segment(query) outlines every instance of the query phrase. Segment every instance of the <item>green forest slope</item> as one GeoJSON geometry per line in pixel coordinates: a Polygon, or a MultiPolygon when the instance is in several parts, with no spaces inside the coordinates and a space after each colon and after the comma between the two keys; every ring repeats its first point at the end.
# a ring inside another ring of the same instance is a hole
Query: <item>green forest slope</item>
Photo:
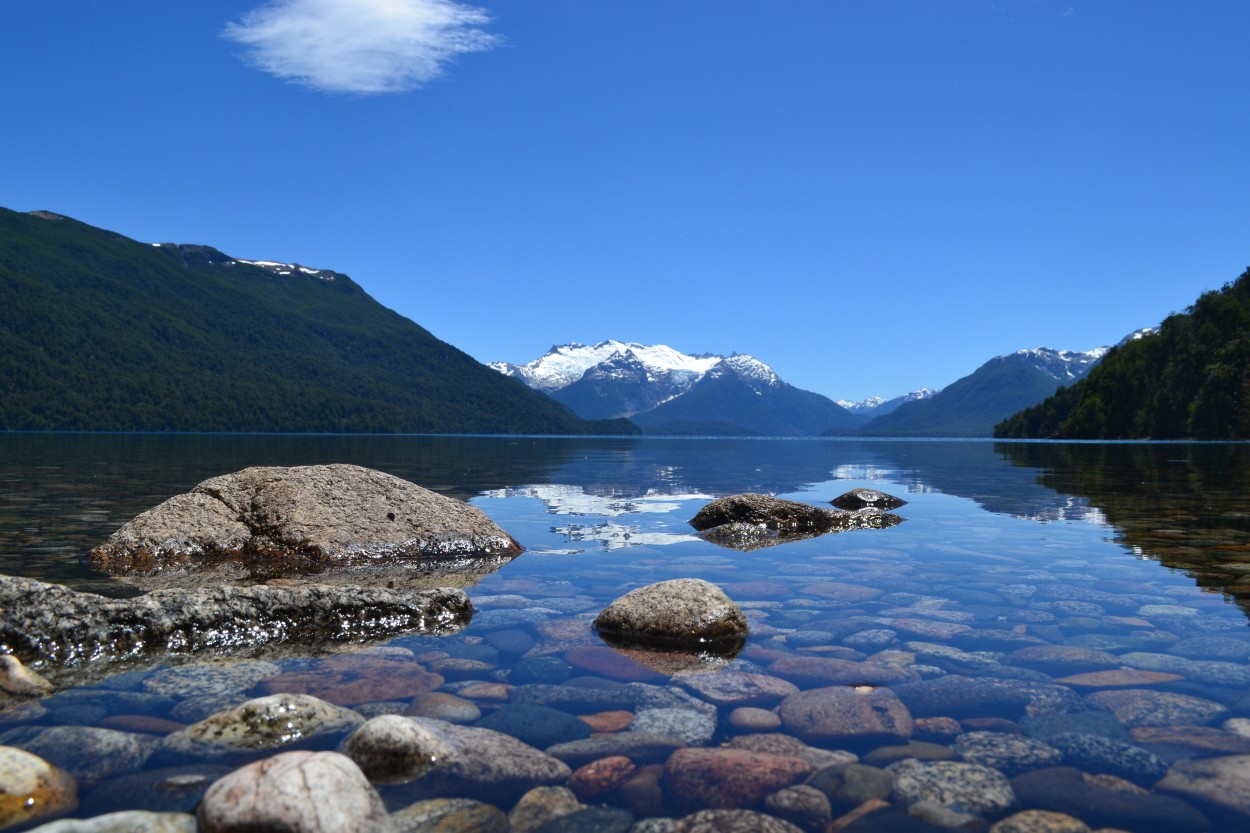
{"type": "Polygon", "coordinates": [[[1122,439],[1250,439],[1250,269],[1221,290],[1204,293],[1186,312],[1167,317],[1157,333],[1124,344],[1109,352],[1087,377],[1072,386],[1061,389],[1040,404],[1015,414],[995,427],[995,438],[1122,439]]]}
{"type": "Polygon", "coordinates": [[[628,422],[588,423],[555,401],[493,371],[407,319],[377,303],[347,276],[330,272],[281,274],[234,260],[209,247],[142,244],[116,234],[46,212],[27,214],[0,210],[0,430],[515,433],[618,433],[636,431],[628,422]]]}

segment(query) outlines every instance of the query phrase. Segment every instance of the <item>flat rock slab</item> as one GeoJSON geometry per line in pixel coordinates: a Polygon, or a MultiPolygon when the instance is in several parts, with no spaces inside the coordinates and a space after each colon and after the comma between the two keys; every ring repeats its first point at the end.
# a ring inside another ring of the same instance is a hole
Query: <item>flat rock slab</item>
{"type": "Polygon", "coordinates": [[[245,562],[254,571],[276,575],[317,568],[421,558],[519,554],[523,548],[478,509],[382,472],[347,464],[294,467],[255,467],[209,479],[135,517],[89,553],[91,567],[112,574],[148,574],[171,570],[194,570],[213,564],[245,562]]]}
{"type": "Polygon", "coordinates": [[[472,618],[472,605],[464,591],[448,588],[424,591],[402,591],[379,588],[323,585],[220,587],[191,590],[162,590],[131,599],[112,599],[30,579],[0,576],[0,651],[12,653],[56,682],[65,685],[67,677],[103,675],[109,662],[155,655],[236,654],[252,655],[275,652],[275,647],[290,643],[306,646],[361,642],[406,632],[449,633],[460,630],[472,618]]]}

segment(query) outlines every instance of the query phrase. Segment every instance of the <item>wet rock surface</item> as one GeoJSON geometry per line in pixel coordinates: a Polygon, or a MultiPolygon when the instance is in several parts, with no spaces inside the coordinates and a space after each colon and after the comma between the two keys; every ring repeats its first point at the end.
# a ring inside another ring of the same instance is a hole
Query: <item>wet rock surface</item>
{"type": "Polygon", "coordinates": [[[406,632],[452,632],[464,626],[472,616],[472,603],[462,590],[400,591],[378,588],[319,585],[219,587],[196,590],[163,590],[130,599],[112,599],[30,579],[0,576],[0,650],[7,650],[60,685],[100,675],[108,664],[153,656],[244,655],[271,652],[276,646],[351,643],[406,632]]]}
{"type": "Polygon", "coordinates": [[[172,498],[130,520],[89,554],[93,568],[115,574],[158,572],[173,569],[195,569],[221,562],[243,562],[259,574],[278,575],[311,568],[414,558],[519,554],[520,546],[476,508],[382,472],[348,464],[250,468],[204,481],[189,492],[172,498]]]}
{"type": "Polygon", "coordinates": [[[748,622],[739,607],[717,586],[701,579],[675,579],[639,588],[615,600],[592,623],[601,633],[630,644],[675,645],[697,648],[715,648],[722,645],[737,647],[748,633],[748,622]]]}
{"type": "Polygon", "coordinates": [[[830,533],[860,529],[879,529],[896,525],[903,520],[898,516],[882,511],[882,507],[866,503],[855,510],[831,509],[754,493],[745,493],[715,499],[702,508],[689,522],[704,539],[722,546],[746,551],[830,533]]]}

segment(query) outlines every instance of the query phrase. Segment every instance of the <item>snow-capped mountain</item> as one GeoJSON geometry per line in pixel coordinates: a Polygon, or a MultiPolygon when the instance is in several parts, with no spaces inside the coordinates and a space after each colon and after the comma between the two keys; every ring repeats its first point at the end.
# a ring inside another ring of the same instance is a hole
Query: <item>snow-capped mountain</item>
{"type": "Polygon", "coordinates": [[[847,428],[861,421],[825,397],[789,386],[769,365],[749,355],[687,355],[664,345],[651,346],[610,340],[591,346],[578,344],[556,345],[546,355],[522,365],[494,361],[490,366],[552,396],[578,414],[604,418],[627,416],[652,433],[815,435],[832,428],[847,428]]]}
{"type": "Polygon", "coordinates": [[[588,370],[610,360],[615,356],[625,359],[631,358],[653,375],[667,377],[672,380],[686,380],[686,387],[724,357],[716,355],[688,355],[665,345],[646,345],[607,340],[591,346],[575,343],[553,346],[546,354],[522,365],[499,361],[489,363],[490,367],[501,373],[518,378],[531,388],[547,392],[561,389],[581,379],[588,370]]]}
{"type": "Polygon", "coordinates": [[[871,418],[889,413],[905,403],[927,399],[935,395],[940,391],[926,387],[887,400],[882,397],[870,397],[859,402],[854,402],[847,400],[836,400],[837,404],[854,414],[867,418],[871,418]]]}

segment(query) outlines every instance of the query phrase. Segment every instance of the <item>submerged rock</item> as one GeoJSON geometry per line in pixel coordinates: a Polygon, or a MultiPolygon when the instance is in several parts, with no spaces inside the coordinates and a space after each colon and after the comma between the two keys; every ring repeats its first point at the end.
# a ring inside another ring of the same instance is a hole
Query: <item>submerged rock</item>
{"type": "Polygon", "coordinates": [[[628,643],[643,645],[650,643],[706,648],[717,645],[740,646],[748,632],[747,620],[739,607],[717,586],[701,579],[684,578],[665,581],[639,588],[615,600],[594,620],[593,625],[601,633],[628,643]]]}
{"type": "Polygon", "coordinates": [[[38,756],[20,749],[0,745],[0,828],[24,824],[43,818],[60,815],[73,811],[78,805],[76,782],[69,774],[38,756]]]}
{"type": "Polygon", "coordinates": [[[261,654],[284,642],[306,646],[358,642],[408,632],[451,633],[466,625],[472,616],[472,605],[464,591],[446,588],[422,592],[328,585],[219,587],[196,590],[162,590],[131,599],[113,599],[24,578],[0,576],[0,652],[11,653],[61,683],[78,668],[83,676],[102,673],[108,661],[155,655],[261,654]]]}
{"type": "Polygon", "coordinates": [[[480,510],[385,473],[353,465],[333,464],[296,467],[256,467],[205,480],[190,492],[173,497],[129,521],[88,555],[92,567],[113,574],[145,574],[173,569],[190,570],[224,562],[243,562],[256,574],[277,575],[332,566],[368,564],[415,558],[491,555],[511,558],[523,549],[480,510]]]}
{"type": "Polygon", "coordinates": [[[753,493],[745,493],[716,499],[704,506],[689,522],[705,540],[729,548],[746,551],[834,532],[894,526],[902,521],[900,517],[870,506],[853,511],[830,509],[753,493]]]}

